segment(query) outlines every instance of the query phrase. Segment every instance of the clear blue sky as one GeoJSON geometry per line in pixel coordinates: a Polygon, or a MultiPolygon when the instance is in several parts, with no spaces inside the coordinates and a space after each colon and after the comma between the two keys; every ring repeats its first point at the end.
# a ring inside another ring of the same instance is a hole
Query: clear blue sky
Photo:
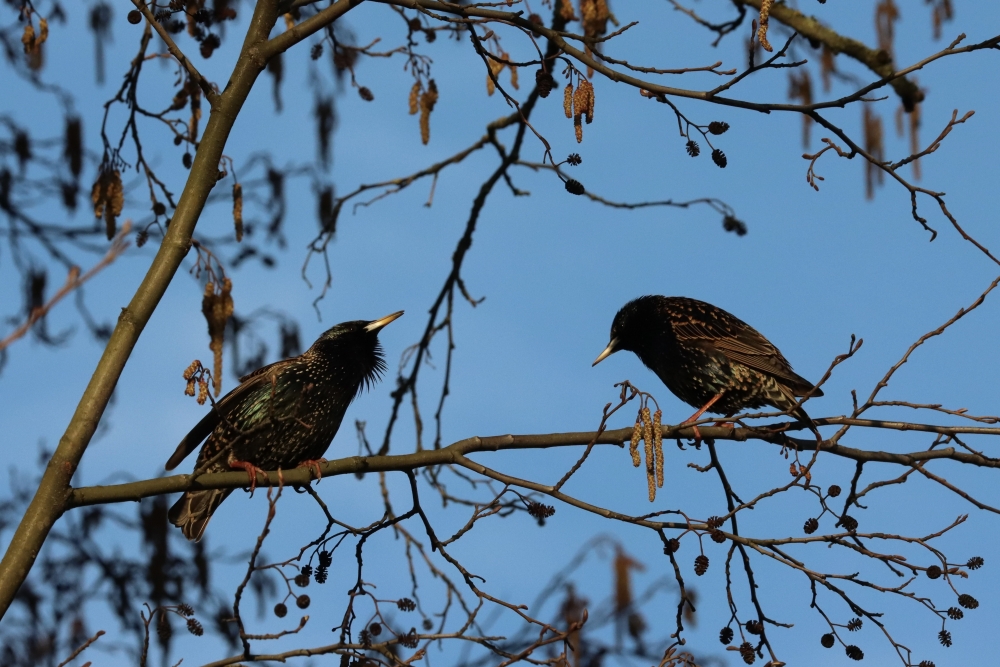
{"type": "MultiPolygon", "coordinates": [[[[865,201],[862,163],[825,155],[817,169],[826,178],[817,194],[806,183],[799,117],[677,102],[695,122],[726,121],[732,129],[717,140],[730,165],[722,171],[707,156],[688,158],[669,109],[597,75],[595,120],[577,146],[557,92],[539,104],[531,121],[552,143],[557,160],[579,151],[584,163],[568,172],[597,194],[621,201],[719,197],[750,226],[745,238],[722,232],[719,215],[707,208],[616,211],[567,194],[553,175],[513,170],[514,183],[532,195],[517,199],[499,185],[489,199],[462,274],[473,295],[487,298],[478,308],[457,304],[455,365],[444,428],[444,443],[470,436],[592,429],[623,378],[656,395],[670,423],[690,414],[631,354],[618,354],[592,370],[590,363],[606,344],[612,315],[629,298],[648,293],[683,295],[710,301],[751,323],[779,347],[801,375],[816,380],[854,334],[866,340],[861,352],[836,372],[809,410],[815,417],[850,413],[852,388],[863,397],[915,339],[973,301],[999,270],[957,235],[928,198],[920,208],[940,234],[934,243],[910,216],[907,192],[891,182],[865,201]]],[[[341,218],[330,256],[334,283],[317,319],[310,305],[316,294],[299,277],[306,244],[316,232],[314,200],[307,178],[289,182],[286,248],[273,271],[249,262],[233,274],[236,309],[245,314],[259,307],[279,308],[300,321],[304,346],[335,322],[408,311],[381,336],[393,372],[402,350],[419,338],[478,186],[496,165],[495,154],[485,150],[440,175],[431,208],[425,208],[429,181],[341,218]]],[[[338,98],[332,179],[341,193],[361,184],[405,175],[475,142],[488,121],[510,112],[500,95],[485,96],[485,73],[467,43],[441,39],[429,49],[440,94],[429,146],[421,146],[416,118],[405,114],[411,80],[398,59],[361,62],[356,74],[376,97],[365,103],[351,89],[338,98]]],[[[168,453],[205,411],[184,395],[181,372],[194,358],[209,359],[199,284],[180,271],[142,336],[77,478],[77,484],[159,475],[168,453]]],[[[936,531],[960,514],[974,512],[968,522],[938,544],[958,562],[982,554],[988,565],[964,585],[982,604],[950,627],[956,644],[946,651],[936,643],[937,622],[916,604],[859,595],[859,600],[885,612],[893,636],[936,664],[983,664],[997,618],[996,519],[924,480],[914,480],[884,492],[856,515],[865,529],[921,535],[936,531]]],[[[935,63],[917,75],[928,96],[922,111],[924,143],[943,129],[954,108],[977,113],[923,163],[923,185],[942,192],[964,228],[990,248],[1000,250],[995,210],[999,114],[995,52],[957,56],[935,63]]],[[[79,329],[67,346],[53,350],[26,339],[14,345],[0,381],[3,466],[27,474],[35,469],[39,448],[55,446],[101,353],[67,301],[50,315],[50,330],[79,329]]],[[[544,530],[523,515],[484,522],[453,549],[494,594],[527,604],[552,573],[595,533],[613,534],[646,566],[641,583],[669,574],[656,536],[559,506],[544,530]]],[[[881,396],[997,415],[1000,295],[994,295],[972,316],[920,349],[881,396]]],[[[616,448],[598,450],[566,491],[630,514],[680,507],[701,518],[724,511],[717,479],[686,467],[707,460],[706,452],[667,448],[667,485],[650,507],[642,473],[616,448]]],[[[284,112],[274,114],[270,76],[262,75],[226,147],[238,167],[253,153],[270,150],[277,165],[306,163],[316,155],[311,93],[306,83],[313,67],[301,46],[285,59],[284,112]]],[[[81,7],[66,6],[73,28],[52,25],[46,73],[74,92],[90,151],[98,151],[101,108],[132,58],[140,29],[125,22],[126,4],[117,2],[113,44],[107,49],[107,84],[94,85],[92,36],[79,28],[81,7]]],[[[743,37],[731,37],[712,50],[709,35],[664,3],[615,2],[620,20],[642,20],[608,52],[649,66],[745,65],[743,37]]],[[[845,664],[843,652],[820,649],[821,620],[810,609],[807,581],[756,559],[763,601],[772,618],[797,627],[769,633],[781,657],[806,656],[810,665],[845,664]]],[[[956,3],[956,18],[933,43],[928,6],[900,1],[896,62],[906,65],[942,48],[961,31],[973,42],[1000,33],[1000,11],[991,3],[956,3]]],[[[702,604],[688,648],[740,663],[715,640],[727,617],[722,586],[724,547],[705,542],[713,567],[695,582],[702,604]]],[[[721,457],[744,499],[788,479],[787,462],[771,445],[720,443],[721,457]]],[[[112,322],[150,263],[153,248],[130,252],[86,287],[88,303],[99,320],[112,322]]],[[[265,512],[263,496],[233,495],[209,528],[209,546],[235,553],[248,549],[265,512]]],[[[272,648],[329,643],[353,564],[346,551],[338,556],[325,598],[313,587],[310,631],[272,648]]],[[[29,128],[62,126],[56,105],[5,70],[0,70],[1,112],[29,128]]],[[[339,517],[366,524],[381,511],[373,478],[325,480],[318,488],[339,517]]],[[[752,535],[795,535],[814,510],[793,493],[744,517],[741,529],[752,535]]],[[[567,450],[476,457],[486,465],[544,482],[554,482],[579,453],[567,450]]],[[[874,44],[873,4],[803,3],[803,8],[845,33],[874,44]]],[[[403,597],[410,590],[394,544],[386,534],[370,553],[373,578],[383,598],[403,597]]],[[[266,550],[274,559],[291,556],[282,546],[310,540],[314,529],[297,518],[313,509],[294,497],[279,508],[279,524],[266,550]]],[[[374,3],[354,10],[346,20],[363,44],[380,35],[386,48],[398,43],[401,21],[374,3]]],[[[366,419],[370,438],[380,441],[388,415],[391,377],[353,405],[344,424],[366,419]]],[[[933,469],[988,503],[997,504],[995,473],[940,464],[933,469]]],[[[929,445],[930,437],[854,431],[844,445],[914,451],[929,445]]],[[[785,71],[756,74],[733,92],[760,101],[784,101],[788,85],[785,71]]],[[[147,145],[175,194],[182,188],[180,153],[150,126],[147,145]]],[[[0,315],[17,316],[21,284],[5,246],[0,249],[0,315]]],[[[421,406],[428,426],[434,412],[444,352],[440,343],[422,381],[421,406]]],[[[870,624],[852,637],[876,665],[896,660],[878,630],[870,624]]],[[[140,94],[163,103],[172,95],[170,67],[151,63],[140,94]]],[[[596,560],[580,582],[591,601],[610,591],[609,562],[596,560]]],[[[887,131],[887,156],[897,160],[909,151],[892,129],[897,97],[876,103],[887,131]]],[[[217,237],[232,228],[228,202],[207,208],[197,233],[217,237]]],[[[236,55],[231,41],[210,60],[195,59],[209,78],[223,84],[236,55]]],[[[813,563],[888,579],[884,569],[835,560],[840,555],[816,548],[813,563]]],[[[207,640],[179,640],[186,665],[222,657],[207,640]]],[[[656,635],[670,632],[675,602],[668,595],[646,614],[656,635]]],[[[816,472],[819,483],[848,485],[853,466],[828,460],[816,472]]],[[[860,139],[861,107],[827,113],[827,117],[860,139]]],[[[332,458],[357,452],[353,429],[343,428],[327,455],[332,458]]],[[[393,440],[396,453],[412,447],[412,421],[406,411],[393,440]]],[[[920,579],[914,589],[950,605],[943,583],[920,579]]],[[[667,82],[701,89],[719,82],[706,73],[667,82]]],[[[465,511],[441,512],[441,534],[466,522],[465,511]]],[[[504,43],[515,58],[529,57],[528,45],[511,34],[504,43]]],[[[696,543],[687,539],[680,556],[690,582],[696,543]]],[[[521,155],[538,162],[542,146],[529,136],[521,155]]],[[[851,613],[828,598],[825,608],[842,623],[851,613]]],[[[148,206],[136,178],[132,215],[148,206]]],[[[872,76],[842,56],[837,64],[869,81],[872,76]]],[[[394,476],[398,507],[405,505],[405,478],[394,476]]],[[[913,412],[885,410],[877,416],[917,418],[913,412]]],[[[829,133],[813,127],[812,152],[829,133]]],[[[54,206],[39,208],[55,221],[65,215],[54,206]]],[[[246,27],[246,6],[229,31],[246,27]]],[[[702,3],[707,14],[729,3],[702,3]]],[[[611,426],[631,424],[626,410],[611,426]]],[[[330,76],[325,55],[315,70],[330,76]]]]}

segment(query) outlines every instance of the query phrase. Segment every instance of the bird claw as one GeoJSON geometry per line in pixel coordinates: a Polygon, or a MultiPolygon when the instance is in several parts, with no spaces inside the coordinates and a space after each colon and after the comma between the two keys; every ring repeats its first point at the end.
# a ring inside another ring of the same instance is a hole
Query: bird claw
{"type": "Polygon", "coordinates": [[[297,468],[306,467],[311,469],[315,476],[315,479],[319,480],[322,479],[322,474],[320,465],[328,461],[324,458],[317,459],[310,459],[300,462],[297,468]]]}
{"type": "Polygon", "coordinates": [[[267,474],[262,469],[249,462],[236,460],[229,460],[229,466],[234,469],[243,469],[248,475],[250,486],[250,493],[252,497],[257,485],[257,475],[260,473],[267,474]]]}

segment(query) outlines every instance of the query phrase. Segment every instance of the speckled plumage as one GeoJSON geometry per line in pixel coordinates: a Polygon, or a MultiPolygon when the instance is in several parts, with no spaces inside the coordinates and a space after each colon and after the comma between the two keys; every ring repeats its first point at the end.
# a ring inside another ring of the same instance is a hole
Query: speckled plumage
{"type": "MultiPolygon", "coordinates": [[[[623,349],[634,352],[644,364],[656,374],[672,393],[691,406],[700,409],[721,392],[722,396],[707,411],[729,416],[747,409],[755,409],[767,405],[783,410],[793,410],[798,398],[813,389],[813,384],[796,374],[779,350],[755,329],[729,313],[708,303],[684,297],[644,296],[627,303],[616,315],[611,330],[611,342],[595,364],[613,352],[623,349]]],[[[801,406],[792,413],[804,421],[811,423],[801,406]]],[[[822,390],[816,389],[810,396],[823,396],[822,390]]]]}
{"type": "MultiPolygon", "coordinates": [[[[309,349],[299,356],[269,364],[240,379],[240,384],[225,396],[184,438],[166,464],[167,471],[173,469],[207,437],[198,457],[196,469],[205,472],[222,472],[232,470],[236,462],[245,462],[263,470],[288,469],[323,456],[337,432],[349,405],[360,392],[380,379],[385,366],[377,332],[402,312],[374,321],[352,321],[339,324],[326,331],[309,349]]],[[[230,490],[187,491],[170,510],[169,518],[191,541],[200,539],[213,512],[229,494],[230,490]]]]}

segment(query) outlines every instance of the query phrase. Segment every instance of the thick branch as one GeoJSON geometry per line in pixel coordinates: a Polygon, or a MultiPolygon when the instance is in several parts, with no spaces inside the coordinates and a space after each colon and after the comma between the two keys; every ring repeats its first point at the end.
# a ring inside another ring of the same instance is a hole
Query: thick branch
{"type": "MultiPolygon", "coordinates": [[[[188,178],[166,234],[148,271],[129,304],[122,312],[95,371],[62,438],[47,466],[39,486],[0,563],[0,618],[6,612],[31,568],[52,527],[64,511],[71,496],[71,480],[94,434],[118,380],[140,335],[189,249],[193,231],[210,193],[216,182],[224,147],[238,115],[266,61],[260,54],[278,15],[276,0],[261,0],[256,6],[242,49],[227,87],[212,110],[188,178]]],[[[355,5],[357,0],[337,0],[324,14],[336,9],[342,14],[355,5]]]]}
{"type": "MultiPolygon", "coordinates": [[[[459,463],[472,453],[584,446],[590,444],[623,446],[631,437],[633,428],[605,430],[598,438],[596,432],[578,432],[480,437],[467,438],[440,449],[397,455],[355,456],[325,462],[319,466],[323,477],[386,471],[407,471],[419,468],[459,463]]],[[[243,471],[199,475],[180,475],[114,485],[74,488],[66,499],[65,509],[98,504],[136,501],[148,497],[197,489],[235,489],[247,486],[247,476],[243,471]]],[[[1000,460],[947,448],[901,453],[863,450],[822,441],[822,452],[857,461],[890,463],[910,467],[922,461],[944,459],[982,467],[1000,468],[1000,460]]],[[[758,429],[700,426],[701,437],[735,441],[759,440],[808,452],[817,449],[816,439],[789,438],[780,431],[764,427],[758,429]]],[[[851,420],[870,427],[925,431],[936,429],[947,431],[1000,434],[1000,430],[975,427],[936,427],[928,425],[868,420],[851,420]]],[[[281,473],[285,485],[301,486],[309,484],[313,478],[311,468],[299,468],[281,473]]],[[[694,427],[663,426],[661,430],[663,439],[694,439],[694,427]]],[[[274,471],[259,476],[258,486],[279,485],[278,473],[274,471]]],[[[817,425],[844,423],[846,418],[814,419],[817,425]]]]}
{"type": "MultiPolygon", "coordinates": [[[[842,35],[824,25],[814,17],[808,16],[785,4],[777,3],[771,5],[769,16],[773,19],[779,21],[808,39],[821,42],[835,53],[843,53],[858,61],[882,78],[890,77],[895,73],[891,56],[883,50],[870,48],[861,42],[842,35]]],[[[902,77],[891,80],[891,85],[899,96],[906,110],[911,111],[925,96],[916,84],[902,77]]],[[[734,0],[735,3],[746,5],[760,10],[762,0],[734,0]]]]}

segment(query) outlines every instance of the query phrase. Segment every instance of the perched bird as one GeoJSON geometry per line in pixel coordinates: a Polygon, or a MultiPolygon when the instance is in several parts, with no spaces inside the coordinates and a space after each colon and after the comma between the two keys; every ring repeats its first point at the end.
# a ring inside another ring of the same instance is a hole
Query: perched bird
{"type": "Polygon", "coordinates": [[[592,364],[597,364],[618,350],[633,351],[645,365],[655,373],[673,394],[699,410],[683,423],[695,421],[706,411],[730,416],[744,410],[768,405],[786,411],[812,427],[812,422],[797,400],[807,394],[811,397],[823,396],[823,392],[793,371],[789,363],[775,346],[749,325],[722,309],[705,302],[685,297],[644,296],[628,302],[615,316],[608,345],[592,364]]]}
{"type": "MultiPolygon", "coordinates": [[[[208,437],[198,456],[196,469],[205,472],[222,472],[232,469],[246,469],[253,486],[258,471],[307,465],[315,468],[318,476],[320,461],[338,430],[349,405],[357,395],[380,379],[386,365],[377,335],[380,330],[404,313],[400,311],[377,320],[344,322],[328,329],[304,354],[267,365],[240,379],[240,384],[216,403],[212,410],[185,437],[165,465],[165,470],[172,470],[208,437]]],[[[168,517],[192,542],[200,539],[212,514],[230,493],[230,489],[188,490],[170,509],[168,517]]]]}

